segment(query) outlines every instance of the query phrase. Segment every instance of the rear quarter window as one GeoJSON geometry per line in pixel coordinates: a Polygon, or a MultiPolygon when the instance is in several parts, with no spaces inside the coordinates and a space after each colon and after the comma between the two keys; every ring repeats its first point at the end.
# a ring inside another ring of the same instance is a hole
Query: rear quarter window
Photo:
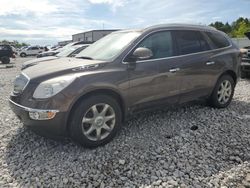
{"type": "Polygon", "coordinates": [[[179,55],[183,55],[196,53],[205,51],[210,50],[208,43],[199,31],[183,30],[181,31],[174,31],[175,37],[177,43],[179,54],[179,55]]]}
{"type": "Polygon", "coordinates": [[[214,49],[223,48],[230,46],[230,43],[226,37],[221,34],[217,33],[206,32],[206,33],[210,40],[211,45],[214,49]]]}

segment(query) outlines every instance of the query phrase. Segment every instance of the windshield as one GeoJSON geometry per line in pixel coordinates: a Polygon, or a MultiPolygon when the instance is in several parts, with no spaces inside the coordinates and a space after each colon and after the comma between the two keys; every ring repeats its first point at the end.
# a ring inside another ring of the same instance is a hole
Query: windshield
{"type": "Polygon", "coordinates": [[[80,46],[70,46],[72,47],[62,48],[62,50],[55,56],[60,57],[67,57],[69,55],[79,47],[80,46]]]}
{"type": "Polygon", "coordinates": [[[123,49],[127,46],[141,34],[140,32],[133,32],[129,31],[131,32],[122,32],[112,33],[103,38],[91,45],[76,56],[77,57],[81,58],[82,57],[87,57],[91,59],[106,61],[112,60],[113,59],[121,53],[123,49]]]}

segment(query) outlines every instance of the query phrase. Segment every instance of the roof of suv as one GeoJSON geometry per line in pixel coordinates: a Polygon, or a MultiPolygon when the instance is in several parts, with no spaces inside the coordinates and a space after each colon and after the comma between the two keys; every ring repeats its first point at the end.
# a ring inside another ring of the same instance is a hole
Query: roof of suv
{"type": "Polygon", "coordinates": [[[149,27],[148,27],[143,30],[151,30],[165,28],[177,28],[190,29],[203,30],[207,30],[218,31],[214,28],[209,26],[203,25],[186,24],[185,24],[158,24],[160,25],[156,25],[149,27]]]}
{"type": "Polygon", "coordinates": [[[192,29],[196,30],[211,31],[215,31],[219,32],[218,30],[212,27],[203,25],[186,24],[158,24],[160,25],[156,25],[144,28],[145,29],[135,29],[121,30],[116,32],[123,32],[134,31],[141,32],[157,30],[162,29],[192,29]]]}

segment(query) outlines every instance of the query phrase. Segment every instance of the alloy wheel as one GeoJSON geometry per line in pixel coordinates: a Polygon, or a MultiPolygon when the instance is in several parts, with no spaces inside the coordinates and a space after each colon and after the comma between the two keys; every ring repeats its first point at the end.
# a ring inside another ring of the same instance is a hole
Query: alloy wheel
{"type": "Polygon", "coordinates": [[[232,92],[232,85],[230,81],[226,80],[224,80],[221,84],[218,91],[217,96],[218,94],[218,102],[221,104],[226,104],[230,99],[232,92]]]}
{"type": "Polygon", "coordinates": [[[90,140],[95,141],[99,141],[105,139],[111,132],[114,129],[115,123],[116,118],[114,109],[109,105],[104,103],[99,103],[101,104],[96,104],[89,108],[85,114],[82,120],[82,131],[85,136],[90,140]]]}

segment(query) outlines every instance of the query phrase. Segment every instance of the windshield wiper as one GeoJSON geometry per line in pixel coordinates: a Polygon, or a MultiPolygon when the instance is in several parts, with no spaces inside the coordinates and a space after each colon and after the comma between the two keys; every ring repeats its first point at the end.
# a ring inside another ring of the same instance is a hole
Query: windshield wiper
{"type": "Polygon", "coordinates": [[[81,56],[76,58],[84,59],[93,60],[93,58],[86,56],[81,56]]]}

